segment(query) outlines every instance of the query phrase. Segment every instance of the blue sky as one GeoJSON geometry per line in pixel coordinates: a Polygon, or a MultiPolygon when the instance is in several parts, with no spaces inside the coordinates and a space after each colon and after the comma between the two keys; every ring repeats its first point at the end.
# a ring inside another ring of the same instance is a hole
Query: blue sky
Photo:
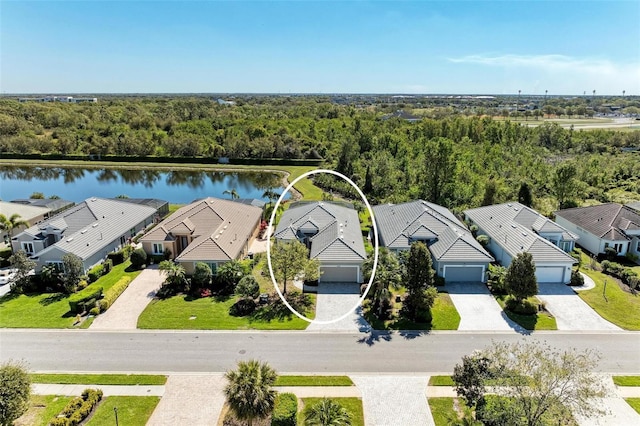
{"type": "Polygon", "coordinates": [[[640,95],[640,1],[428,1],[283,1],[120,2],[116,1],[0,1],[0,89],[2,93],[213,92],[318,93],[516,93],[519,89],[524,94],[576,94],[588,93],[640,95]]]}

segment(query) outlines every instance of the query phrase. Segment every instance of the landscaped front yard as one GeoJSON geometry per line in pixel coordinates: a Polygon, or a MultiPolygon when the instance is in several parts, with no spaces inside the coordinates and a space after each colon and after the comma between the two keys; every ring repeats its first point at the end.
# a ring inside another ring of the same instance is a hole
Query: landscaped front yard
{"type": "Polygon", "coordinates": [[[154,396],[132,397],[134,396],[110,396],[103,399],[97,407],[93,415],[89,421],[84,424],[87,426],[98,426],[115,424],[115,415],[114,408],[117,408],[118,425],[131,426],[145,426],[160,400],[160,397],[154,396]]]}
{"type": "Polygon", "coordinates": [[[66,396],[44,395],[32,395],[29,402],[29,407],[26,413],[24,414],[13,423],[14,426],[48,426],[52,418],[59,414],[72,398],[66,396]]]}
{"type": "MultiPolygon", "coordinates": [[[[364,415],[361,398],[349,397],[348,398],[342,397],[329,398],[338,403],[347,410],[350,416],[352,426],[365,426],[364,415]]],[[[322,400],[322,398],[302,398],[298,400],[303,403],[299,404],[298,424],[304,424],[304,412],[305,407],[309,407],[314,405],[322,400]]]]}
{"type": "MultiPolygon", "coordinates": [[[[0,299],[0,327],[17,328],[70,328],[74,326],[76,316],[69,311],[69,295],[61,293],[47,293],[32,295],[18,295],[10,293],[0,299]]],[[[142,271],[137,270],[133,271],[128,269],[130,265],[130,260],[115,266],[108,274],[101,277],[89,287],[103,287],[103,292],[112,287],[122,276],[130,276],[132,280],[142,271]]]]}
{"type": "MultiPolygon", "coordinates": [[[[557,330],[557,326],[555,318],[546,312],[538,312],[537,314],[527,315],[514,313],[505,308],[505,302],[506,296],[497,295],[499,296],[495,296],[497,301],[502,308],[507,317],[527,330],[557,330]]],[[[542,303],[535,297],[527,299],[532,303],[536,305],[542,303]]]]}

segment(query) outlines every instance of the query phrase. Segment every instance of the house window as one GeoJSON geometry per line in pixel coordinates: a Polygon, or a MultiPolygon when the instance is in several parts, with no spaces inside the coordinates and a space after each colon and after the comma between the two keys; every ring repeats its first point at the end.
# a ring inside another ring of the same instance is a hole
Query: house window
{"type": "Polygon", "coordinates": [[[135,228],[131,228],[130,231],[130,236],[133,238],[135,236],[136,232],[135,233],[135,228]]]}
{"type": "Polygon", "coordinates": [[[64,266],[63,262],[59,261],[46,261],[47,265],[53,265],[56,269],[56,270],[60,272],[64,272],[64,266]]]}
{"type": "Polygon", "coordinates": [[[34,247],[32,242],[22,242],[22,249],[28,254],[34,254],[35,252],[34,247]]]}
{"type": "Polygon", "coordinates": [[[640,252],[640,240],[637,241],[636,250],[638,252],[640,252]]]}
{"type": "Polygon", "coordinates": [[[159,243],[153,243],[152,250],[152,251],[154,255],[158,255],[163,254],[164,250],[163,244],[159,243]]]}
{"type": "Polygon", "coordinates": [[[623,245],[621,244],[615,244],[615,245],[614,249],[615,247],[616,252],[620,253],[622,249],[623,245]]]}

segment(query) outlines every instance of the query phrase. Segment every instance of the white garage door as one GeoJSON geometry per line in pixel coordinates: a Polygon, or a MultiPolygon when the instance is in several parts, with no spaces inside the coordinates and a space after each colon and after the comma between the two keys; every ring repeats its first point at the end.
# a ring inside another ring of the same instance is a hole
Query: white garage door
{"type": "Polygon", "coordinates": [[[546,267],[541,266],[537,267],[535,273],[538,283],[563,283],[564,271],[564,267],[546,267]]]}
{"type": "Polygon", "coordinates": [[[446,282],[483,282],[483,266],[445,266],[444,277],[446,282]]]}
{"type": "Polygon", "coordinates": [[[320,268],[321,270],[320,282],[351,282],[353,283],[358,282],[358,267],[353,267],[325,266],[320,268]]]}

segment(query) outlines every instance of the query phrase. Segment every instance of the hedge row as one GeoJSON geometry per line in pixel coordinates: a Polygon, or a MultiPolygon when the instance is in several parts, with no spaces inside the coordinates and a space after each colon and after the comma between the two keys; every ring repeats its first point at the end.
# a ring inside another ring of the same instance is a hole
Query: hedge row
{"type": "Polygon", "coordinates": [[[605,260],[602,263],[603,273],[616,277],[620,279],[626,284],[633,288],[639,287],[640,280],[636,272],[629,268],[627,268],[618,263],[605,260]]]}
{"type": "Polygon", "coordinates": [[[281,393],[277,395],[275,402],[271,420],[271,426],[296,426],[296,419],[298,408],[297,397],[292,393],[281,393]]]}
{"type": "Polygon", "coordinates": [[[91,284],[92,283],[98,280],[104,273],[104,264],[100,264],[89,270],[87,274],[88,280],[91,284]]]}
{"type": "MultiPolygon", "coordinates": [[[[119,162],[176,163],[199,164],[220,164],[219,158],[203,157],[180,157],[158,156],[148,156],[144,157],[134,156],[100,155],[87,155],[71,154],[67,155],[57,154],[31,154],[3,153],[3,158],[8,159],[32,159],[55,160],[80,160],[85,161],[94,160],[98,161],[119,162]]],[[[243,165],[280,165],[303,166],[320,166],[324,161],[323,159],[294,159],[272,158],[240,158],[234,159],[232,158],[228,160],[228,164],[243,165]]]]}
{"type": "Polygon", "coordinates": [[[130,245],[127,245],[120,250],[116,252],[112,252],[107,254],[107,259],[111,261],[113,265],[117,265],[123,263],[130,255],[133,249],[130,245]]]}
{"type": "Polygon", "coordinates": [[[103,287],[90,286],[78,292],[71,295],[68,301],[71,313],[79,313],[85,311],[87,305],[90,305],[92,300],[95,302],[102,296],[103,287]]]}
{"type": "Polygon", "coordinates": [[[59,415],[50,421],[49,426],[78,426],[83,420],[87,418],[92,411],[102,398],[103,394],[102,390],[86,389],[82,394],[82,396],[75,398],[69,402],[59,415]]]}
{"type": "Polygon", "coordinates": [[[131,276],[124,276],[118,280],[115,284],[104,293],[104,297],[99,302],[100,312],[105,312],[115,301],[127,288],[131,281],[131,276]]]}

